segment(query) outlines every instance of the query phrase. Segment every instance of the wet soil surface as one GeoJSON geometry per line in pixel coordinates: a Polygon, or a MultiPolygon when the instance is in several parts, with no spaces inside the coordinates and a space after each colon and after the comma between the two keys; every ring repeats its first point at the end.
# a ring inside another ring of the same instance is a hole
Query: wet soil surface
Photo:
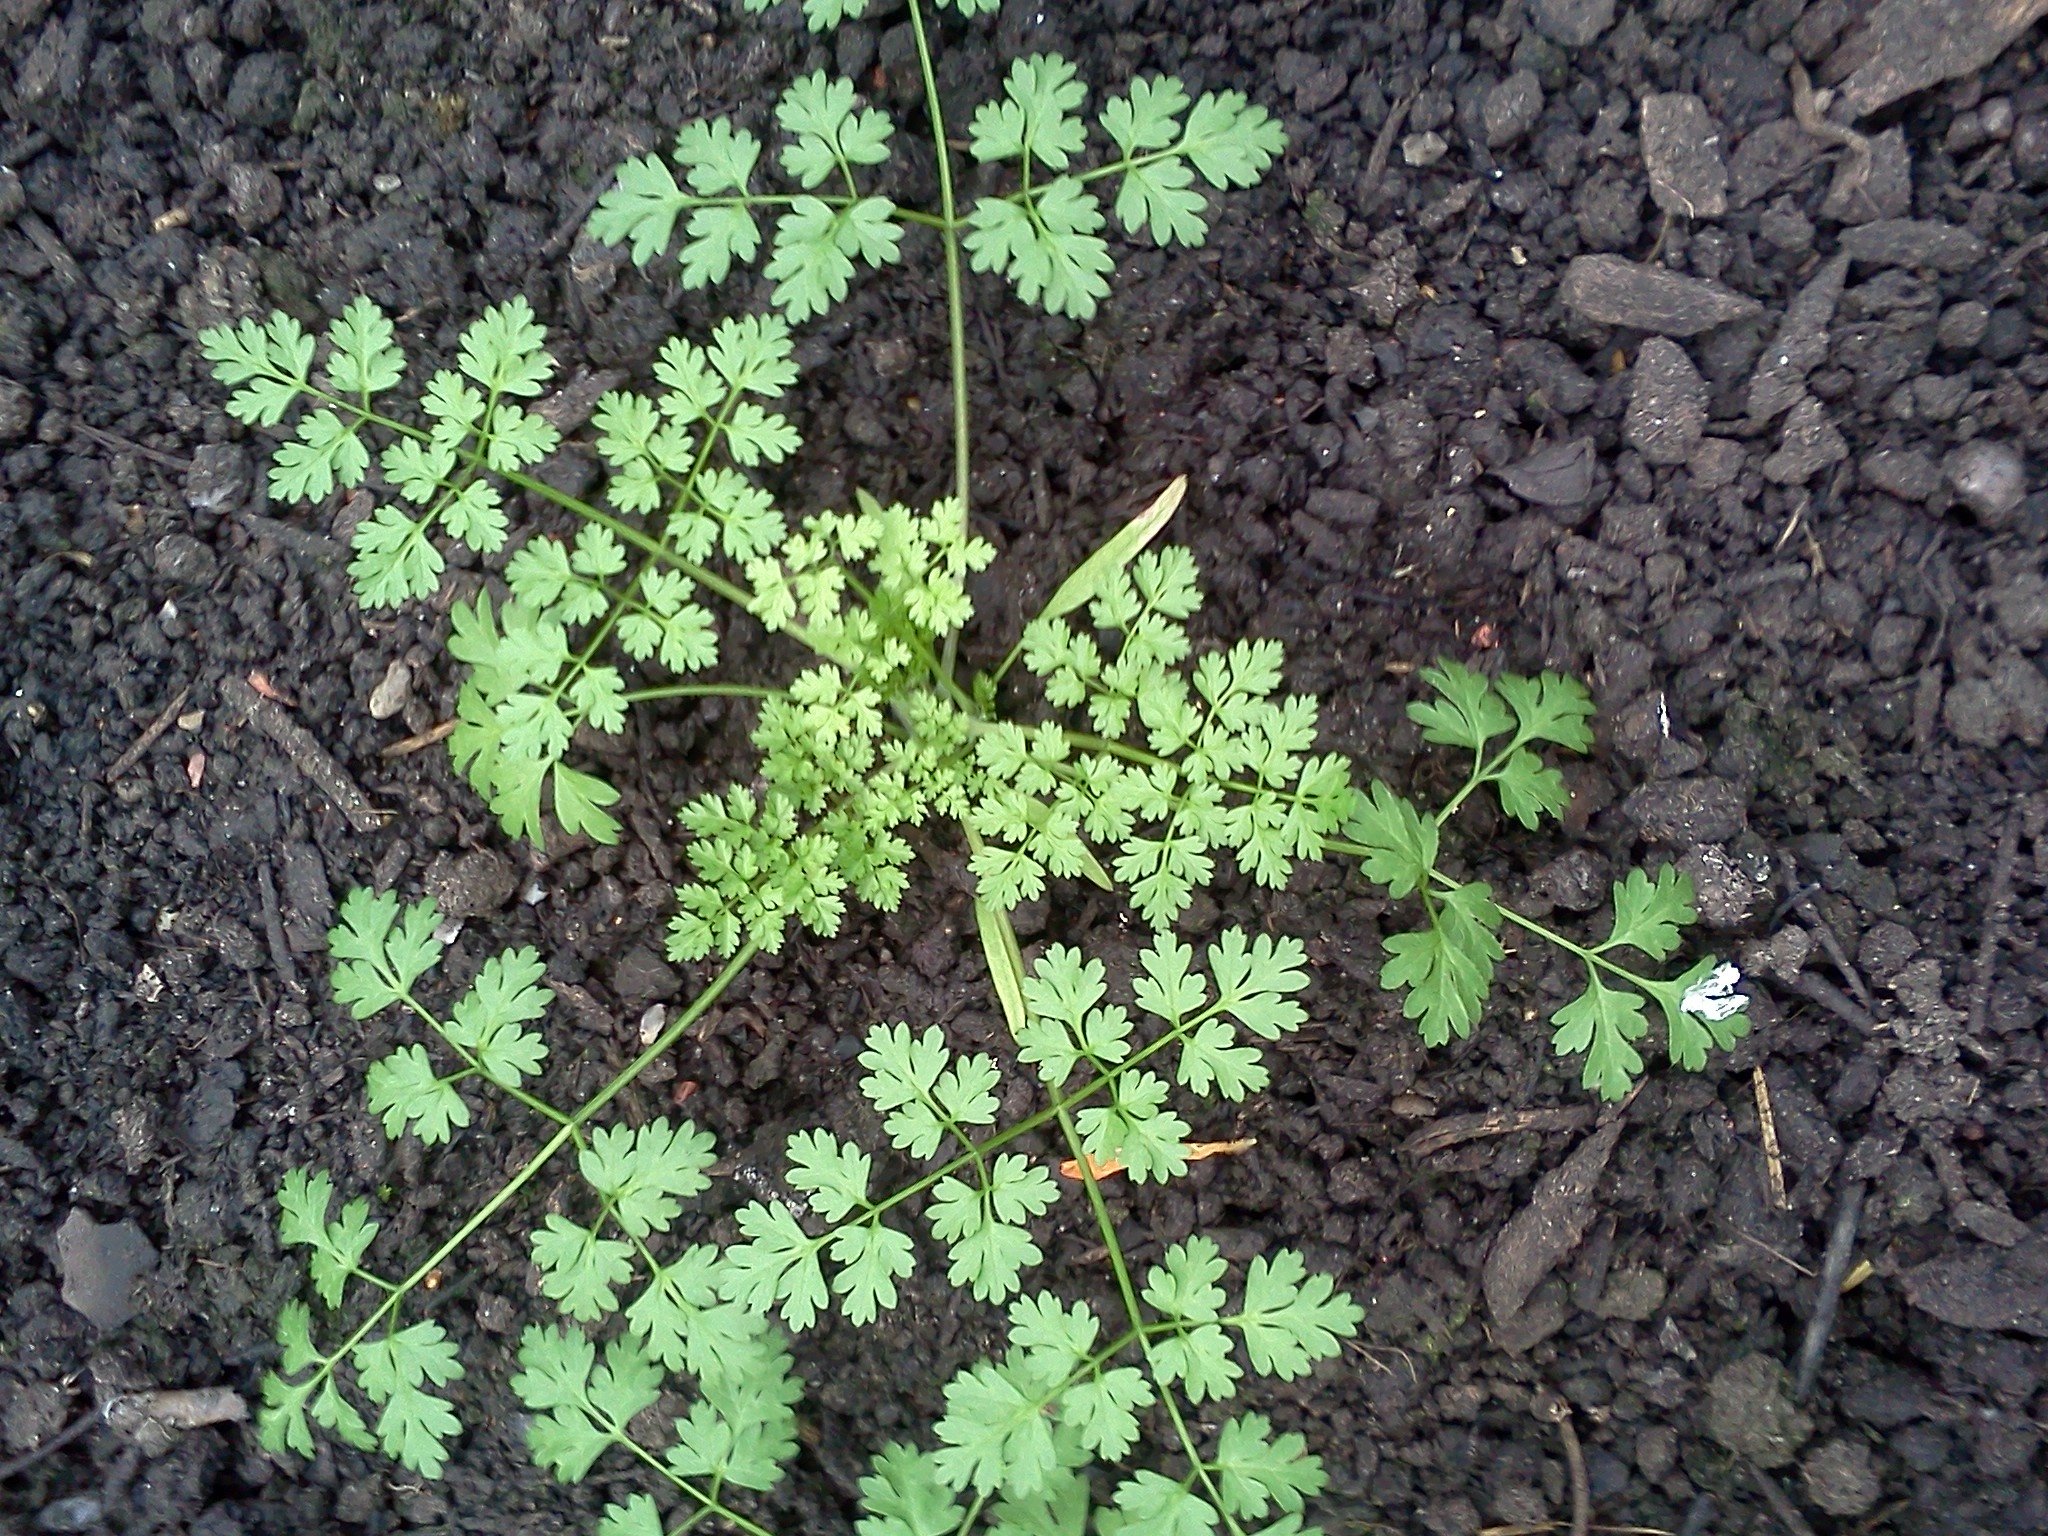
{"type": "MultiPolygon", "coordinates": [[[[1259,1139],[1165,1191],[1114,1190],[1133,1259],[1203,1229],[1234,1259],[1295,1244],[1366,1304],[1364,1335],[1340,1362],[1255,1400],[1327,1458],[1324,1526],[1454,1535],[1567,1520],[1573,1472],[1547,1405],[1567,1404],[1596,1525],[1694,1531],[2023,1532],[2048,1529],[2048,1082],[2043,1082],[2048,398],[2048,77],[2027,8],[1839,0],[1529,0],[1504,6],[1115,0],[944,26],[951,98],[977,101],[1017,53],[1060,48],[1100,87],[1152,69],[1247,92],[1285,116],[1293,145],[1268,186],[1228,201],[1204,251],[1121,250],[1117,294],[1091,328],[1031,317],[991,286],[973,288],[979,515],[1003,555],[982,586],[976,653],[999,653],[1059,571],[1174,472],[1195,485],[1180,526],[1211,580],[1208,633],[1273,635],[1360,770],[1432,794],[1449,770],[1401,717],[1429,657],[1585,676],[1602,709],[1566,829],[1538,837],[1467,811],[1455,857],[1527,906],[1575,923],[1628,863],[1679,859],[1755,995],[1751,1040],[1695,1077],[1662,1071],[1603,1125],[1542,1023],[1574,983],[1554,955],[1519,951],[1477,1036],[1429,1054],[1374,983],[1386,902],[1335,864],[1274,895],[1227,882],[1189,928],[1245,923],[1303,936],[1315,963],[1311,1027],[1278,1050],[1272,1091],[1196,1132],[1259,1139]],[[1852,1267],[1810,1391],[1792,1380],[1832,1229],[1852,1267]],[[1807,77],[1859,101],[1861,138],[1817,115],[1807,77]]],[[[189,344],[197,327],[278,304],[313,322],[364,290],[401,315],[417,367],[487,301],[527,293],[567,370],[644,369],[659,338],[714,311],[578,235],[611,165],[711,111],[754,117],[795,70],[841,69],[909,118],[914,82],[899,11],[815,44],[787,11],[738,22],[702,4],[0,3],[0,1461],[35,1452],[113,1392],[256,1384],[300,1266],[280,1259],[269,1198],[284,1169],[316,1159],[382,1202],[393,1254],[418,1253],[535,1134],[513,1115],[432,1156],[387,1144],[362,1110],[361,1069],[389,1042],[327,1001],[321,935],[351,885],[435,893],[465,921],[455,971],[513,942],[539,945],[558,993],[552,1052],[565,1096],[629,1058],[645,1011],[703,983],[661,961],[678,799],[744,770],[744,719],[710,707],[651,715],[611,753],[631,834],[618,849],[510,847],[435,752],[383,753],[452,712],[440,603],[366,621],[345,595],[343,508],[279,508],[189,344]]],[[[435,1303],[465,1352],[464,1437],[436,1485],[345,1450],[280,1465],[231,1423],[146,1448],[97,1429],[6,1477],[0,1531],[580,1529],[623,1477],[562,1490],[530,1467],[502,1381],[536,1297],[518,1223],[484,1237],[435,1303]]],[[[852,1092],[852,1039],[879,1018],[942,1022],[957,1045],[996,1041],[958,852],[937,838],[906,909],[756,967],[694,1041],[627,1095],[628,1116],[687,1101],[739,1175],[704,1210],[710,1231],[800,1124],[873,1132],[852,1092]]],[[[796,510],[944,486],[943,308],[930,249],[803,335],[802,453],[779,489],[796,510]]],[[[844,1530],[866,1454],[932,1418],[945,1374],[988,1348],[991,1318],[921,1285],[877,1330],[806,1338],[805,1449],[762,1517],[778,1529],[844,1530]]],[[[1114,907],[1064,890],[1024,926],[1120,959],[1136,942],[1114,907]]],[[[1049,1224],[1050,1284],[1106,1298],[1109,1277],[1085,1225],[1049,1224]]],[[[741,668],[781,676],[789,659],[733,636],[741,668]]]]}

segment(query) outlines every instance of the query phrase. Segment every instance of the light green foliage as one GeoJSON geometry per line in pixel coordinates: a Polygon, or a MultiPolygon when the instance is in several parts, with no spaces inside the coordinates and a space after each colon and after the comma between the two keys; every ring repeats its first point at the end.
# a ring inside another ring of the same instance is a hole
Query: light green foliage
{"type": "MultiPolygon", "coordinates": [[[[912,226],[938,231],[957,322],[959,253],[1052,313],[1089,317],[1108,290],[1110,221],[1162,244],[1204,241],[1214,192],[1254,184],[1285,147],[1279,124],[1240,95],[1140,77],[1089,122],[1087,88],[1062,58],[1023,57],[964,127],[988,195],[956,208],[948,158],[939,213],[897,208],[894,125],[848,81],[807,74],[775,102],[773,149],[728,119],[683,125],[670,157],[628,160],[590,225],[643,263],[678,244],[682,286],[699,289],[759,260],[773,310],[665,343],[644,386],[606,392],[576,429],[603,482],[588,502],[534,470],[563,447],[546,336],[523,297],[486,309],[410,400],[394,322],[357,299],[317,338],[283,315],[208,331],[200,341],[241,422],[290,433],[271,460],[273,492],[310,501],[360,489],[350,568],[361,606],[445,605],[460,679],[451,757],[513,836],[617,840],[619,791],[570,758],[589,737],[621,737],[638,704],[719,694],[745,712],[759,767],[739,783],[696,786],[680,814],[687,868],[668,935],[677,962],[733,961],[635,1061],[568,1111],[549,1104],[545,965],[528,947],[485,958],[464,986],[436,985],[447,934],[433,902],[350,892],[331,940],[333,997],[355,1018],[412,1033],[367,1069],[363,1105],[386,1132],[431,1147],[513,1126],[505,1145],[536,1146],[437,1248],[313,1168],[288,1171],[279,1190],[280,1242],[306,1252],[308,1301],[286,1304],[258,1418],[264,1446],[311,1456],[315,1429],[437,1477],[460,1430],[448,1389],[463,1367],[440,1322],[405,1310],[488,1221],[521,1212],[532,1287],[556,1315],[526,1328],[513,1381],[535,1460],[565,1481],[631,1473],[670,1485],[605,1507],[600,1536],[660,1536],[707,1522],[762,1533],[750,1495],[773,1488],[796,1453],[800,1381],[785,1333],[863,1327],[904,1302],[922,1253],[963,1296],[1007,1315],[1007,1340],[946,1382],[942,1416],[879,1454],[860,1483],[862,1536],[1297,1536],[1324,1474],[1302,1439],[1236,1399],[1335,1359],[1361,1310],[1286,1249],[1232,1272],[1212,1238],[1193,1234],[1141,1269],[1125,1260],[1111,1203],[1119,1186],[1182,1176],[1197,1133],[1214,1135],[1270,1087],[1264,1049],[1306,1023],[1307,955],[1299,940],[1232,928],[1196,947],[1173,927],[1226,866],[1274,891],[1303,863],[1346,852],[1421,924],[1389,935],[1382,978],[1433,1045],[1468,1034],[1486,1007],[1510,925],[1558,944],[1587,967],[1586,987],[1554,1015],[1555,1041],[1603,1096],[1628,1090],[1658,1002],[1673,1061],[1695,1068],[1746,1030],[1736,972],[1707,958],[1669,981],[1630,968],[1673,960],[1693,919],[1691,887],[1675,869],[1625,872],[1606,939],[1583,944],[1520,915],[1490,882],[1451,874],[1452,816],[1480,792],[1530,831],[1565,810],[1567,782],[1546,754],[1589,749],[1591,701],[1569,678],[1489,678],[1447,661],[1410,712],[1428,743],[1471,754],[1467,781],[1433,815],[1322,751],[1318,701],[1286,690],[1283,649],[1270,639],[1196,639],[1201,578],[1187,549],[1155,543],[1186,490],[1178,481],[1076,567],[993,670],[959,668],[974,580],[997,554],[970,516],[966,442],[953,495],[920,508],[854,492],[850,506],[792,518],[762,482],[802,446],[779,401],[797,378],[791,328],[842,301],[859,266],[895,263],[912,226]],[[962,1054],[935,1021],[867,1029],[852,1123],[784,1136],[779,1175],[666,1118],[596,1118],[719,997],[748,953],[839,930],[852,903],[894,911],[923,850],[962,857],[1007,1047],[962,1054]],[[1152,932],[1124,972],[1058,941],[1027,963],[1008,910],[1072,880],[1121,895],[1152,932]],[[1107,1310],[1025,1286],[1054,1234],[1103,1246],[1118,1290],[1107,1310]],[[731,621],[777,673],[773,687],[706,682],[731,621]],[[727,1167],[762,1198],[698,1205],[727,1167]],[[410,1268],[394,1279],[369,1266],[395,1249],[410,1268]]],[[[863,13],[867,0],[804,0],[813,31],[863,13]]],[[[936,95],[924,0],[910,0],[921,77],[936,95]]],[[[956,340],[952,384],[966,421],[964,340],[956,340]]],[[[994,0],[950,0],[968,18],[994,0]]]]}
{"type": "MultiPolygon", "coordinates": [[[[1086,1155],[1099,1166],[1122,1165],[1138,1183],[1178,1176],[1186,1168],[1187,1123],[1167,1105],[1166,1079],[1144,1068],[1116,1071],[1136,1047],[1135,1022],[1122,1005],[1104,1005],[1107,989],[1103,964],[1065,946],[1053,945],[1023,983],[1030,1015],[1018,1035],[1019,1059],[1056,1092],[1083,1065],[1108,1081],[1107,1103],[1082,1109],[1076,1119],[1086,1155]]],[[[1139,959],[1143,975],[1134,981],[1133,998],[1140,1012],[1162,1031],[1152,1052],[1164,1057],[1177,1046],[1177,1080],[1193,1093],[1237,1099],[1266,1085],[1266,1070],[1255,1047],[1238,1043],[1237,1026],[1269,1041],[1297,1028],[1307,1016],[1290,995],[1307,986],[1300,941],[1262,935],[1248,942],[1240,929],[1227,930],[1205,956],[1215,988],[1193,967],[1194,951],[1170,935],[1161,935],[1139,959]]]]}
{"type": "Polygon", "coordinates": [[[1555,674],[1489,679],[1453,661],[1420,674],[1437,696],[1408,706],[1426,741],[1471,752],[1472,764],[1465,783],[1438,814],[1428,816],[1382,782],[1352,795],[1343,833],[1362,857],[1364,872],[1398,898],[1415,898],[1424,912],[1425,928],[1388,936],[1381,985],[1405,991],[1403,1008],[1431,1046],[1468,1035],[1483,1010],[1505,951],[1498,934],[1509,920],[1564,947],[1583,961],[1585,988],[1552,1015],[1559,1054],[1585,1053],[1582,1084],[1608,1100],[1624,1097],[1645,1066],[1636,1044],[1649,1030],[1644,1001],[1656,1000],[1665,1014],[1670,1060],[1697,1071],[1711,1048],[1727,1049],[1748,1030],[1747,1019],[1729,981],[1703,1003],[1697,990],[1718,973],[1710,957],[1676,979],[1662,980],[1627,968],[1621,957],[1632,951],[1661,962],[1675,953],[1694,917],[1690,879],[1667,865],[1652,878],[1636,869],[1614,886],[1614,918],[1609,938],[1589,948],[1542,928],[1499,904],[1489,883],[1454,879],[1439,867],[1442,827],[1467,799],[1490,785],[1505,813],[1531,829],[1563,812],[1570,798],[1561,772],[1537,754],[1538,745],[1588,751],[1593,705],[1582,684],[1555,674]]]}
{"type": "MultiPolygon", "coordinates": [[[[794,323],[813,317],[845,298],[856,258],[874,268],[898,261],[902,227],[891,200],[859,191],[859,172],[887,161],[893,125],[873,107],[858,107],[853,83],[818,72],[792,83],[777,105],[776,122],[788,138],[776,161],[800,195],[754,192],[762,145],[727,119],[686,124],[678,134],[672,157],[688,186],[679,185],[668,164],[653,155],[630,159],[620,166],[616,185],[602,196],[589,224],[593,237],[608,243],[631,242],[634,262],[645,265],[669,246],[677,221],[687,215],[680,258],[683,285],[690,289],[725,281],[736,263],[751,263],[763,246],[757,211],[781,205],[764,274],[775,282],[773,300],[794,323]]],[[[837,9],[841,0],[821,0],[837,9]]]]}
{"type": "Polygon", "coordinates": [[[1194,658],[1184,623],[1200,604],[1194,565],[1186,551],[1169,545],[1100,576],[1084,630],[1066,616],[1042,616],[1026,627],[1020,652],[1027,667],[1044,680],[1047,701],[1062,711],[1081,712],[1108,745],[1077,751],[1071,733],[1041,730],[1034,739],[1007,724],[983,736],[978,759],[989,780],[970,822],[989,845],[976,857],[976,873],[997,882],[998,899],[1030,899],[1046,877],[1087,868],[1093,843],[1114,852],[1114,878],[1128,885],[1134,905],[1156,929],[1168,927],[1215,874],[1214,851],[1225,850],[1262,886],[1283,886],[1297,861],[1318,859],[1352,807],[1349,763],[1339,755],[1314,753],[1319,708],[1312,698],[1280,693],[1284,651],[1275,641],[1246,641],[1194,658]],[[1143,750],[1151,764],[1108,748],[1118,741],[1143,750]]]}

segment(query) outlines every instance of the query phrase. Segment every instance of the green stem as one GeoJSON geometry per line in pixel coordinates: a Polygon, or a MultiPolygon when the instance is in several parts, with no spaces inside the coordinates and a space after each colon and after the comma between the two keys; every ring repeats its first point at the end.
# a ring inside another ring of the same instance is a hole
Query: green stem
{"type": "Polygon", "coordinates": [[[762,686],[731,684],[674,684],[627,691],[622,696],[624,703],[631,704],[670,699],[720,697],[748,699],[767,699],[780,696],[786,690],[762,686]]]}
{"type": "MultiPolygon", "coordinates": [[[[954,457],[954,492],[958,505],[962,538],[968,534],[971,501],[970,408],[964,317],[964,281],[960,253],[958,215],[944,111],[920,0],[908,0],[908,9],[930,123],[940,195],[940,214],[937,228],[942,245],[948,312],[948,335],[954,457]]],[[[946,636],[941,661],[942,674],[949,683],[955,671],[958,651],[957,632],[946,636]]]]}
{"type": "Polygon", "coordinates": [[[1145,1323],[1142,1308],[1098,1180],[1072,1120],[1063,1110],[1059,1117],[1062,1131],[1074,1152],[1101,1237],[1108,1254],[1116,1284],[1162,1406],[1166,1409],[1194,1473],[1203,1485],[1211,1506],[1224,1516],[1233,1530],[1238,1530],[1204,1460],[1172,1390],[1152,1358],[1152,1336],[1145,1323]]]}

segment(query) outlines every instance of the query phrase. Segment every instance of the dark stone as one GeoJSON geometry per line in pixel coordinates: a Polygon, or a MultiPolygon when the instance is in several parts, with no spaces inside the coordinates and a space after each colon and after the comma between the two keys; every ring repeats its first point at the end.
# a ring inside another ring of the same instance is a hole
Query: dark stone
{"type": "Polygon", "coordinates": [[[1653,783],[1638,788],[1624,802],[1623,811],[1647,840],[1668,845],[1689,847],[1704,843],[1725,841],[1739,834],[1747,825],[1745,799],[1733,784],[1713,776],[1653,783]]]}
{"type": "Polygon", "coordinates": [[[1970,230],[1934,221],[1888,218],[1859,226],[1842,233],[1839,249],[1856,261],[1874,265],[1930,267],[1946,273],[1967,270],[1985,257],[1985,243],[1970,230]]]}
{"type": "Polygon", "coordinates": [[[1544,94],[1537,76],[1529,70],[1517,70],[1489,91],[1483,104],[1482,115],[1488,147],[1498,149],[1512,145],[1530,129],[1541,115],[1544,104],[1544,94]]]}
{"type": "Polygon", "coordinates": [[[1579,256],[1570,263],[1560,286],[1560,296],[1570,309],[1594,322],[1673,336],[1687,336],[1762,312],[1760,304],[1725,287],[1610,255],[1579,256]]]}
{"type": "Polygon", "coordinates": [[[237,125],[252,129],[278,129],[289,123],[296,104],[299,88],[297,63],[291,56],[272,52],[250,54],[237,66],[223,102],[226,113],[237,125]]]}
{"type": "Polygon", "coordinates": [[[1728,173],[1722,150],[1722,136],[1704,102],[1692,93],[1657,93],[1643,97],[1640,109],[1640,143],[1654,201],[1666,212],[1686,218],[1714,218],[1726,212],[1728,173]]]}
{"type": "Polygon", "coordinates": [[[1652,465],[1684,464],[1703,436],[1709,413],[1709,389],[1682,346],[1662,336],[1652,336],[1644,341],[1630,375],[1631,399],[1625,420],[1625,439],[1652,465]]]}

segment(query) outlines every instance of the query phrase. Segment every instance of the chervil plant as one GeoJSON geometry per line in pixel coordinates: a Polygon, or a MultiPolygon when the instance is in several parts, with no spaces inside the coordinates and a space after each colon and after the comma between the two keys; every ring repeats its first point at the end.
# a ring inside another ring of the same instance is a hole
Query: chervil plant
{"type": "MultiPolygon", "coordinates": [[[[1290,1381],[1335,1355],[1359,1310],[1284,1249],[1233,1272],[1210,1239],[1193,1235],[1140,1272],[1120,1245],[1105,1183],[1182,1177],[1204,1132],[1268,1086],[1263,1050],[1305,1022],[1302,944],[1230,928],[1198,954],[1173,925],[1226,868],[1278,889],[1301,861],[1353,856],[1416,923],[1389,938],[1381,977],[1432,1046],[1472,1032],[1491,994],[1505,925],[1549,941],[1584,965],[1585,987],[1552,1017],[1559,1054],[1583,1054],[1584,1086],[1614,1099],[1640,1075],[1654,1001],[1672,1061],[1695,1069],[1747,1030],[1732,969],[1705,958],[1672,980],[1645,968],[1673,957],[1693,916],[1687,880],[1671,868],[1617,882],[1607,936],[1587,943],[1539,924],[1455,869],[1456,813],[1482,791],[1532,831],[1568,800],[1551,754],[1589,749],[1591,701],[1570,678],[1486,678],[1447,661],[1410,711],[1428,742],[1472,755],[1465,784],[1433,813],[1318,747],[1318,703],[1285,690],[1279,644],[1198,641],[1199,574],[1187,550],[1157,542],[1185,492],[1178,480],[1068,576],[1000,661],[963,669],[969,579],[996,555],[972,522],[963,266],[1006,277],[1023,301],[1085,320],[1108,293],[1109,225],[1165,245],[1205,239],[1212,192],[1253,184],[1285,146],[1277,123],[1241,96],[1140,77],[1089,122],[1073,66],[1049,55],[1022,59],[968,122],[967,153],[1008,178],[962,211],[924,0],[908,0],[940,207],[904,209],[878,191],[896,127],[846,81],[808,75],[777,103],[778,154],[726,119],[685,125],[670,157],[628,160],[590,226],[647,265],[678,243],[682,286],[719,284],[758,260],[770,308],[663,346],[646,387],[604,395],[578,444],[606,466],[600,497],[571,496],[537,471],[565,442],[542,405],[556,367],[524,298],[491,307],[462,333],[454,362],[410,395],[394,322],[358,298],[317,339],[283,314],[208,331],[199,341],[241,422],[291,432],[271,457],[272,492],[309,501],[362,486],[377,494],[351,533],[355,594],[366,611],[449,597],[449,654],[465,668],[449,739],[455,764],[515,838],[616,840],[618,790],[587,765],[578,740],[621,732],[632,708],[721,695],[753,709],[757,773],[679,808],[687,866],[668,937],[678,962],[722,961],[690,1006],[598,1092],[569,1104],[550,1096],[544,960],[530,949],[484,958],[466,988],[439,985],[443,927],[431,903],[353,892],[331,937],[334,997],[357,1018],[410,1017],[415,1037],[369,1067],[365,1105],[387,1134],[438,1147],[485,1124],[538,1138],[501,1185],[438,1242],[398,1241],[325,1171],[292,1170],[280,1191],[282,1241],[306,1249],[313,1297],[286,1307],[259,1425],[271,1449],[312,1453],[315,1428],[434,1477],[446,1462],[464,1363],[419,1294],[489,1221],[524,1221],[536,1288],[556,1315],[527,1329],[510,1386],[529,1413],[534,1457],[564,1480],[637,1467],[649,1486],[608,1509],[604,1536],[659,1536],[712,1520],[761,1536],[760,1501],[796,1453],[797,1337],[831,1317],[858,1328],[897,1306],[921,1268],[1007,1319],[1006,1347],[944,1383],[929,1432],[874,1451],[856,1519],[863,1536],[1293,1535],[1324,1478],[1315,1456],[1256,1409],[1212,1412],[1261,1376],[1290,1381]],[[858,1059],[879,1132],[872,1147],[810,1129],[787,1138],[781,1191],[721,1221],[702,1208],[715,1149],[695,1126],[606,1121],[609,1104],[708,1010],[755,955],[841,926],[850,901],[893,911],[906,893],[923,827],[963,854],[974,879],[981,948],[1010,1037],[1000,1053],[959,1056],[934,1025],[875,1024],[858,1059]],[[858,267],[893,264],[935,239],[949,294],[954,494],[920,509],[872,499],[795,519],[760,477],[802,446],[778,404],[796,379],[791,330],[843,299],[858,267]],[[1066,881],[1120,893],[1152,937],[1125,986],[1096,958],[1057,943],[1026,961],[1008,913],[1066,881]],[[1095,1229],[1118,1298],[1107,1314],[1033,1285],[1049,1231],[1078,1219],[1095,1229]],[[734,611],[806,653],[792,675],[742,682],[715,672],[734,611]],[[559,1160],[575,1177],[539,1216],[519,1197],[559,1160]],[[1055,1179],[1044,1141],[1064,1144],[1075,1178],[1055,1179]],[[483,576],[449,574],[457,546],[480,558],[483,576]]],[[[863,0],[805,0],[814,31],[860,13],[863,0]]]]}

